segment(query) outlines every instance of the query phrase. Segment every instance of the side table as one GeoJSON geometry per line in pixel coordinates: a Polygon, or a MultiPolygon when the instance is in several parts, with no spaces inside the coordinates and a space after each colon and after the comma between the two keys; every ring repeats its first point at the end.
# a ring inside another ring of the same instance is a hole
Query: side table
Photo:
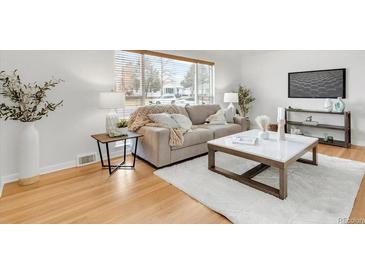
{"type": "Polygon", "coordinates": [[[91,137],[95,139],[97,142],[102,168],[108,168],[109,170],[109,175],[113,174],[116,170],[125,168],[129,168],[133,169],[135,168],[136,152],[137,152],[138,138],[142,137],[144,135],[133,132],[129,132],[128,130],[128,134],[124,136],[116,137],[109,137],[109,135],[105,134],[106,133],[100,134],[91,135],[91,137]],[[123,161],[120,163],[116,165],[111,164],[110,154],[109,149],[109,143],[117,142],[119,141],[124,141],[123,161]],[[135,144],[134,152],[133,163],[132,165],[126,165],[126,141],[129,139],[134,139],[136,143],[135,144]],[[106,165],[105,166],[101,150],[100,143],[105,144],[106,148],[107,156],[107,160],[108,164],[106,165]]]}

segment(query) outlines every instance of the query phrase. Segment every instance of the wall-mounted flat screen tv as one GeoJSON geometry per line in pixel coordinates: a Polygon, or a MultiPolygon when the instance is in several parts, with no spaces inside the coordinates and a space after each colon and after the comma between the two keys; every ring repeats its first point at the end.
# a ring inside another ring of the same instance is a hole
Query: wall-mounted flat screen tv
{"type": "Polygon", "coordinates": [[[296,72],[288,73],[288,98],[335,98],[339,97],[346,98],[346,69],[331,69],[329,70],[320,70],[314,71],[296,72]]]}

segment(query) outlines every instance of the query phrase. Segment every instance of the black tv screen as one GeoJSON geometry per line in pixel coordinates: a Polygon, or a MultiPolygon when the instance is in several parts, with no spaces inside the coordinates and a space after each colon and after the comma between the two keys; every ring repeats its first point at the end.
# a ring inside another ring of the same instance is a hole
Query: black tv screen
{"type": "Polygon", "coordinates": [[[289,98],[335,98],[339,97],[346,98],[346,69],[331,69],[329,70],[323,70],[300,72],[296,72],[288,73],[288,94],[289,98]]]}

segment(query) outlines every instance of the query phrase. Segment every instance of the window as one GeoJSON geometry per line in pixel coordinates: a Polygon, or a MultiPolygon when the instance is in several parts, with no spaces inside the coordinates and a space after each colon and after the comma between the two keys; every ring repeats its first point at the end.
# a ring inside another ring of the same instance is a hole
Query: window
{"type": "Polygon", "coordinates": [[[126,108],[127,112],[132,111],[136,106],[159,104],[175,104],[179,105],[208,103],[212,103],[214,99],[214,63],[205,61],[170,55],[156,52],[146,51],[116,51],[115,56],[115,64],[116,90],[120,92],[124,92],[126,96],[126,108]]]}

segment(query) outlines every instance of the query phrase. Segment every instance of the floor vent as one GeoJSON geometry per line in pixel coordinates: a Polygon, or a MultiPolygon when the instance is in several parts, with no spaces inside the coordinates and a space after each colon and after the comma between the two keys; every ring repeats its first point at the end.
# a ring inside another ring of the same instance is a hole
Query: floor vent
{"type": "Polygon", "coordinates": [[[93,163],[97,162],[96,161],[96,153],[89,153],[91,154],[87,154],[79,155],[77,157],[77,166],[79,167],[84,166],[93,163]]]}

